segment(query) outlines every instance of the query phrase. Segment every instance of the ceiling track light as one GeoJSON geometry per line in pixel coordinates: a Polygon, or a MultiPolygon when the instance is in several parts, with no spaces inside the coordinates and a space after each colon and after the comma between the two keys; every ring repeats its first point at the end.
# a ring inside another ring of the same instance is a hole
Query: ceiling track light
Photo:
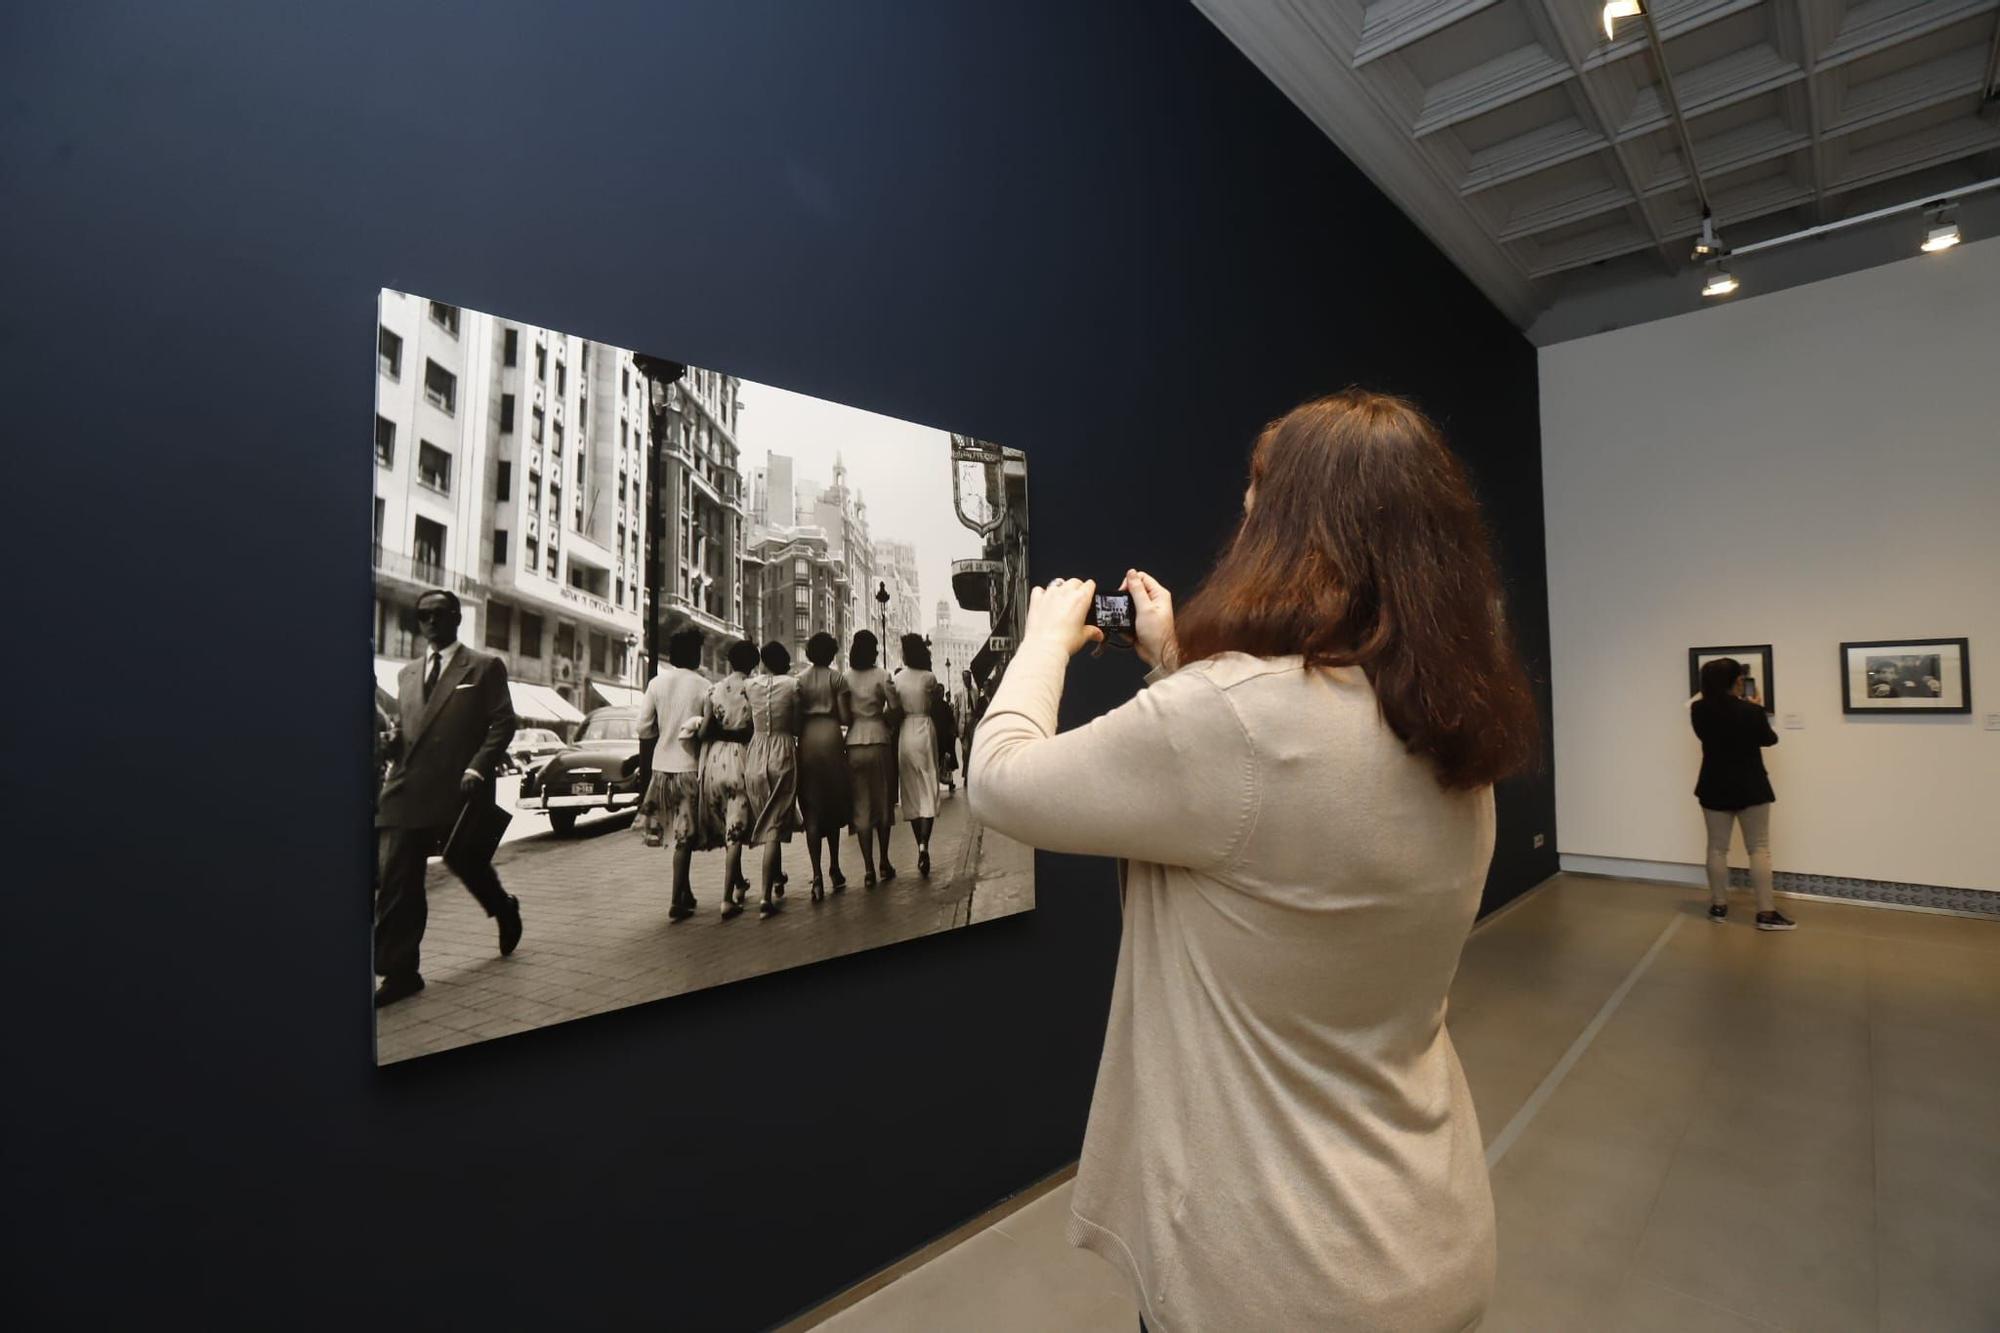
{"type": "Polygon", "coordinates": [[[1708,276],[1701,290],[1702,297],[1711,298],[1725,296],[1737,290],[1740,285],[1724,263],[1718,259],[1710,262],[1708,269],[1708,276]]]}
{"type": "Polygon", "coordinates": [[[1946,202],[1927,209],[1927,236],[1919,248],[1926,253],[1937,253],[1951,248],[1959,244],[1962,238],[1959,228],[1955,220],[1955,206],[1946,202]]]}
{"type": "Polygon", "coordinates": [[[1618,19],[1636,17],[1644,12],[1641,0],[1611,0],[1603,6],[1602,17],[1607,42],[1615,39],[1615,24],[1618,19]]]}
{"type": "Polygon", "coordinates": [[[1715,228],[1712,216],[1705,212],[1702,219],[1701,229],[1692,249],[1691,260],[1700,261],[1715,258],[1727,253],[1727,248],[1723,245],[1715,228]]]}

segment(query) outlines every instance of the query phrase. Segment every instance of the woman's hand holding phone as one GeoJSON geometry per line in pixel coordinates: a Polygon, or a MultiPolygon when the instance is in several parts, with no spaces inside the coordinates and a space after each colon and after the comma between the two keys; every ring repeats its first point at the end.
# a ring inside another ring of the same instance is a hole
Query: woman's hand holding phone
{"type": "Polygon", "coordinates": [[[1025,640],[1046,640],[1061,648],[1066,656],[1073,655],[1085,647],[1103,640],[1103,632],[1087,622],[1097,588],[1094,581],[1058,578],[1045,588],[1032,588],[1023,636],[1025,640]]]}
{"type": "Polygon", "coordinates": [[[1146,665],[1177,671],[1180,664],[1174,629],[1172,594],[1147,573],[1129,569],[1121,588],[1132,597],[1135,615],[1135,649],[1146,665]]]}

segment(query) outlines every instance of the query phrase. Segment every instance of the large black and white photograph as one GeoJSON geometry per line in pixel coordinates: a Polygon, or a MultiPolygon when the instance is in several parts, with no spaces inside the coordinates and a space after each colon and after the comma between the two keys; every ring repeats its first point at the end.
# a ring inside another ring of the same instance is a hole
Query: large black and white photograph
{"type": "Polygon", "coordinates": [[[1853,642],[1841,644],[1844,713],[1889,713],[1902,712],[1967,713],[1971,711],[1968,663],[1969,639],[1853,642]]]}
{"type": "Polygon", "coordinates": [[[1010,658],[1027,598],[1026,462],[1022,451],[547,328],[386,289],[379,295],[373,500],[376,1053],[380,1065],[1010,915],[1034,906],[1032,853],[972,820],[964,789],[972,736],[1010,658]]]}

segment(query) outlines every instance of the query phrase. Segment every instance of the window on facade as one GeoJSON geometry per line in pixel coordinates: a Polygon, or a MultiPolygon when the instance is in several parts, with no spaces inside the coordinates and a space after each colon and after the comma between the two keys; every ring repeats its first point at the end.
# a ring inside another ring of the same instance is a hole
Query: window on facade
{"type": "Polygon", "coordinates": [[[556,382],[556,392],[558,396],[566,395],[567,379],[567,372],[566,365],[559,363],[557,367],[556,382]]]}
{"type": "Polygon", "coordinates": [[[432,300],[429,304],[429,312],[431,320],[449,331],[455,338],[458,334],[460,327],[460,312],[457,307],[432,300]]]}
{"type": "Polygon", "coordinates": [[[558,577],[560,567],[559,552],[552,540],[547,552],[546,573],[549,578],[554,579],[558,577]]]}
{"type": "Polygon", "coordinates": [[[555,654],[559,657],[576,657],[576,630],[573,624],[563,622],[558,625],[555,636],[555,654]]]}
{"type": "Polygon", "coordinates": [[[615,600],[618,605],[623,606],[626,600],[624,579],[621,577],[615,581],[615,600]]]}
{"type": "Polygon", "coordinates": [[[808,581],[808,561],[803,558],[796,558],[794,564],[794,570],[795,580],[802,583],[808,581]]]}
{"type": "Polygon", "coordinates": [[[529,537],[524,543],[524,569],[531,573],[535,572],[539,567],[540,550],[538,542],[533,537],[529,537]]]}
{"type": "Polygon", "coordinates": [[[564,446],[564,427],[559,420],[553,427],[552,448],[556,453],[560,454],[564,446]]]}
{"type": "Polygon", "coordinates": [[[394,461],[396,427],[394,423],[378,415],[375,430],[375,459],[378,464],[385,467],[393,467],[394,461]]]}
{"type": "Polygon", "coordinates": [[[494,533],[493,554],[492,562],[496,565],[507,565],[509,558],[509,531],[504,529],[496,529],[494,533]]]}
{"type": "Polygon", "coordinates": [[[385,327],[378,327],[378,365],[380,372],[393,380],[400,378],[402,351],[402,338],[385,327]]]}
{"type": "Polygon", "coordinates": [[[586,479],[586,463],[587,455],[580,451],[576,459],[576,481],[580,490],[584,487],[586,479]]]}
{"type": "Polygon", "coordinates": [[[546,382],[547,354],[546,346],[538,346],[535,355],[536,375],[537,381],[546,382]]]}
{"type": "Polygon", "coordinates": [[[444,494],[450,494],[452,455],[427,441],[420,441],[420,451],[418,463],[418,479],[421,484],[444,494]]]}
{"type": "Polygon", "coordinates": [[[531,438],[533,442],[538,444],[543,441],[546,416],[544,409],[538,406],[533,409],[531,420],[531,438]]]}
{"type": "Polygon", "coordinates": [[[382,540],[385,518],[385,500],[380,497],[375,497],[373,504],[373,522],[372,537],[373,545],[379,550],[382,540]]]}
{"type": "Polygon", "coordinates": [[[412,557],[419,578],[431,582],[442,582],[447,531],[443,525],[427,518],[416,517],[413,527],[412,557]]]}
{"type": "Polygon", "coordinates": [[[520,616],[520,655],[529,658],[540,658],[543,653],[544,620],[540,614],[524,612],[520,616]]]}
{"type": "Polygon", "coordinates": [[[510,649],[514,615],[512,606],[496,602],[488,605],[484,641],[486,648],[506,651],[510,649]]]}
{"type": "Polygon", "coordinates": [[[457,377],[427,358],[426,362],[424,391],[427,401],[449,414],[455,414],[457,377]]]}
{"type": "Polygon", "coordinates": [[[600,633],[592,632],[589,637],[590,651],[590,669],[595,673],[603,673],[608,669],[609,645],[606,636],[600,633]]]}
{"type": "Polygon", "coordinates": [[[810,589],[803,585],[797,585],[795,589],[795,607],[802,611],[809,608],[811,599],[810,589]]]}
{"type": "Polygon", "coordinates": [[[503,365],[507,367],[515,367],[518,363],[519,331],[510,327],[505,330],[503,338],[503,365]]]}
{"type": "Polygon", "coordinates": [[[630,371],[628,367],[621,369],[621,396],[629,396],[630,390],[630,371]]]}
{"type": "Polygon", "coordinates": [[[497,464],[496,475],[496,500],[503,502],[510,500],[511,496],[511,473],[512,465],[510,461],[502,461],[497,464]]]}
{"type": "Polygon", "coordinates": [[[499,430],[503,433],[512,433],[515,428],[515,411],[516,403],[515,396],[510,393],[503,393],[501,398],[499,430]]]}

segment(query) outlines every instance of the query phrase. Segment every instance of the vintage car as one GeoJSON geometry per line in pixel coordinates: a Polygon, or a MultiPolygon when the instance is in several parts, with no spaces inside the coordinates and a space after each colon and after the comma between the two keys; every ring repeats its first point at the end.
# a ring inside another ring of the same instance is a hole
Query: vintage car
{"type": "Polygon", "coordinates": [[[556,834],[572,832],[581,813],[592,810],[635,810],[642,794],[638,710],[630,705],[599,708],[587,714],[574,742],[523,775],[516,808],[523,813],[546,813],[556,834]]]}
{"type": "Polygon", "coordinates": [[[529,771],[539,767],[543,761],[566,748],[568,744],[553,730],[537,727],[527,727],[517,730],[508,744],[502,771],[529,771]]]}

